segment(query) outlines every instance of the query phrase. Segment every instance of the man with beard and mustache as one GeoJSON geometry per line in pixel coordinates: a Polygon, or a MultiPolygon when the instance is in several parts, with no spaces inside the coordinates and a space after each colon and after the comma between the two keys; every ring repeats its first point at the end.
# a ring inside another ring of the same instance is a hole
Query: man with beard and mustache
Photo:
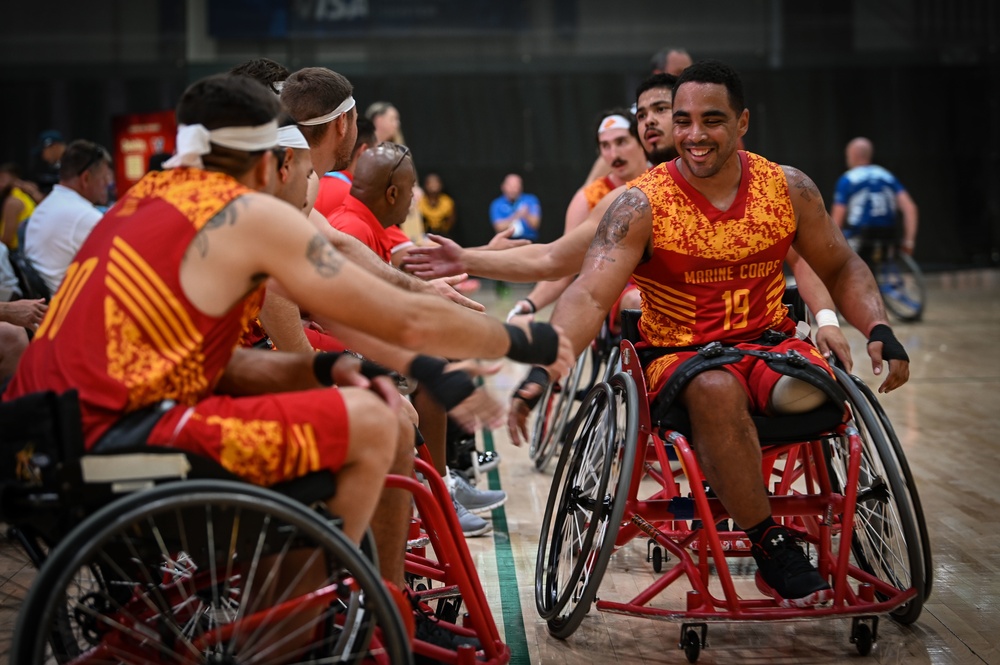
{"type": "MultiPolygon", "coordinates": [[[[576,354],[591,342],[625,283],[634,278],[642,293],[641,339],[636,346],[643,361],[651,406],[677,368],[699,348],[714,342],[746,350],[796,351],[818,368],[830,372],[826,362],[809,343],[794,336],[795,326],[781,302],[784,283],[782,263],[792,245],[821,277],[848,321],[868,336],[867,350],[876,376],[889,366],[879,392],[893,391],[909,379],[908,356],[888,325],[878,287],[864,262],[852,251],[826,211],[820,192],[805,173],[736,148],[750,124],[740,77],[734,69],[714,60],[694,64],[681,74],[673,90],[673,140],[680,157],[649,170],[612,203],[602,220],[578,276],[558,302],[551,323],[565,325],[576,354]],[[780,341],[770,346],[765,339],[781,332],[780,341]]],[[[760,476],[761,451],[752,417],[813,409],[827,399],[819,393],[811,404],[792,409],[784,407],[787,390],[822,392],[794,378],[780,374],[750,354],[739,361],[697,373],[679,388],[677,400],[690,418],[694,447],[707,481],[731,517],[747,533],[758,568],[757,587],[785,607],[809,607],[832,599],[831,586],[796,543],[793,533],[773,520],[766,488],[760,476]]]]}
{"type": "MultiPolygon", "coordinates": [[[[567,207],[564,234],[568,234],[585,221],[590,213],[609,193],[646,172],[648,165],[644,149],[639,140],[636,120],[629,110],[622,108],[602,112],[596,130],[596,140],[601,160],[611,169],[607,175],[591,182],[578,190],[567,207]]],[[[528,296],[518,301],[509,316],[531,314],[555,301],[572,281],[572,275],[555,281],[540,281],[528,296]]],[[[638,298],[624,302],[624,307],[638,307],[638,298]]]]}

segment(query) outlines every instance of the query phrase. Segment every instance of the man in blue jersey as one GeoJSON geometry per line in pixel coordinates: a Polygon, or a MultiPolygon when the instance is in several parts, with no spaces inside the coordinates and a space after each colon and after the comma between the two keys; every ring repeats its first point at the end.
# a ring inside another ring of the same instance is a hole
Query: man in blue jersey
{"type": "Polygon", "coordinates": [[[908,254],[913,254],[918,226],[918,208],[906,190],[894,175],[884,168],[872,163],[873,146],[870,140],[864,137],[859,137],[850,141],[846,148],[846,160],[849,170],[840,177],[836,187],[831,214],[833,221],[841,228],[853,248],[864,256],[868,238],[893,238],[898,210],[903,215],[903,233],[899,248],[908,254]]]}
{"type": "Polygon", "coordinates": [[[511,239],[525,239],[533,242],[537,240],[541,217],[541,209],[540,204],[536,196],[524,192],[522,179],[519,175],[512,173],[506,176],[501,186],[502,195],[492,202],[490,208],[490,219],[495,231],[500,233],[513,225],[514,229],[511,239]]]}

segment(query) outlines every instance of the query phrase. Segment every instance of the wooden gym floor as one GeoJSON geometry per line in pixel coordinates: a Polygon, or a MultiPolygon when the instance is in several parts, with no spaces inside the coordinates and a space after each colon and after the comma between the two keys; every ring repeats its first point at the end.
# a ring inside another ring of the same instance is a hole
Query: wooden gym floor
{"type": "MultiPolygon", "coordinates": [[[[903,628],[884,617],[879,625],[879,639],[867,663],[1000,663],[1000,350],[1000,271],[972,271],[931,275],[928,310],[922,323],[893,325],[911,357],[910,384],[882,399],[904,447],[921,495],[934,553],[934,591],[916,624],[903,628]]],[[[534,567],[539,523],[544,510],[551,474],[535,472],[525,449],[512,447],[505,431],[482,432],[479,446],[493,447],[503,455],[499,469],[479,479],[509,492],[508,504],[492,513],[493,533],[468,540],[498,626],[512,650],[512,663],[576,664],[581,663],[686,663],[677,645],[679,624],[592,612],[566,642],[551,637],[534,609],[534,567]]],[[[700,663],[790,664],[795,663],[829,664],[862,662],[848,639],[850,621],[836,619],[827,621],[711,625],[700,663]]],[[[9,543],[0,544],[0,654],[4,654],[21,596],[34,573],[9,543]]],[[[601,588],[606,597],[626,598],[655,577],[640,540],[613,556],[601,588]]],[[[491,282],[485,282],[477,295],[494,316],[502,317],[526,287],[499,295],[491,282]]],[[[509,363],[489,383],[497,396],[505,398],[520,381],[525,368],[509,363]]],[[[876,386],[864,352],[864,341],[856,330],[846,331],[854,349],[855,373],[876,386]]],[[[753,593],[751,581],[739,587],[753,593]]]]}

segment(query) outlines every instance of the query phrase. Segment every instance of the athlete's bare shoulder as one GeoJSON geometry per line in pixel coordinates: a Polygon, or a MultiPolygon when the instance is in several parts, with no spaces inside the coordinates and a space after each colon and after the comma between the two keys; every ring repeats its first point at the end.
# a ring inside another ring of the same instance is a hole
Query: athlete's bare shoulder
{"type": "Polygon", "coordinates": [[[800,170],[792,166],[782,165],[781,167],[787,180],[793,203],[800,213],[819,212],[826,212],[822,196],[818,188],[810,177],[800,170]]]}

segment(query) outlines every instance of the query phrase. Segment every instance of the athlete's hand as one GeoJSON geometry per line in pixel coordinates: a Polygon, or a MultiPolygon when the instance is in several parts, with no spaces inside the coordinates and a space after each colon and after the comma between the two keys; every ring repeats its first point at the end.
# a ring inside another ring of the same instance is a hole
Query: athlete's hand
{"type": "Polygon", "coordinates": [[[454,287],[469,277],[465,272],[460,274],[447,277],[441,277],[429,280],[429,284],[431,284],[440,295],[462,306],[478,312],[485,312],[485,306],[478,302],[467,297],[454,287]]]}
{"type": "Polygon", "coordinates": [[[513,445],[520,447],[523,441],[527,441],[529,436],[527,429],[527,424],[532,408],[528,403],[534,403],[542,395],[544,387],[537,383],[526,383],[512,395],[507,418],[508,434],[513,445]]]}
{"type": "Polygon", "coordinates": [[[836,357],[840,362],[847,373],[852,372],[853,362],[849,343],[840,328],[832,325],[819,327],[814,337],[817,348],[828,360],[832,360],[831,355],[836,357]]]}
{"type": "MultiPolygon", "coordinates": [[[[887,393],[901,386],[907,382],[909,377],[909,360],[888,360],[889,373],[877,391],[881,393],[887,393]]],[[[870,341],[867,346],[867,351],[872,363],[873,373],[877,376],[882,374],[884,363],[882,355],[883,343],[876,341],[870,341]]]]}
{"type": "Polygon", "coordinates": [[[387,405],[396,410],[400,407],[402,398],[393,379],[388,376],[377,376],[370,379],[361,372],[362,360],[348,353],[343,353],[334,364],[332,370],[332,375],[335,385],[339,387],[355,387],[370,390],[378,395],[387,405]]]}
{"type": "Polygon", "coordinates": [[[44,299],[31,300],[23,299],[0,304],[0,321],[4,321],[19,327],[36,330],[41,323],[47,311],[48,307],[44,299]]]}
{"type": "Polygon", "coordinates": [[[401,265],[402,269],[420,278],[429,279],[454,276],[466,272],[462,258],[463,248],[450,239],[432,234],[428,234],[426,238],[438,244],[435,246],[425,246],[415,247],[411,249],[401,265]]]}
{"type": "Polygon", "coordinates": [[[530,241],[526,239],[510,239],[516,229],[512,223],[510,226],[495,234],[486,246],[487,250],[503,250],[530,244],[530,241]]]}
{"type": "Polygon", "coordinates": [[[480,386],[468,397],[462,402],[448,411],[448,415],[453,419],[467,432],[472,433],[485,426],[494,429],[500,427],[504,421],[504,406],[492,396],[484,387],[480,386]]]}

